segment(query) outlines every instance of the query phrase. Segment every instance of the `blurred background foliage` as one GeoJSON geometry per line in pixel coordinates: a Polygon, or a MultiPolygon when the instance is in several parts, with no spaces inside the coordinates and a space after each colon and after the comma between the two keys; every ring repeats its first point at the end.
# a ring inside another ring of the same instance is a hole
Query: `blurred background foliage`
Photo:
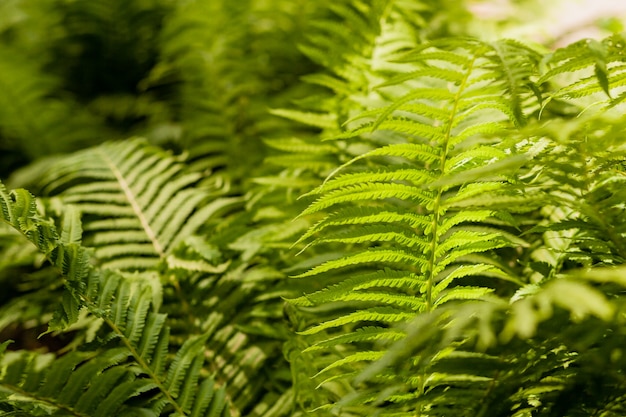
{"type": "MultiPolygon", "coordinates": [[[[277,0],[202,1],[182,0],[3,0],[0,6],[0,178],[7,179],[15,170],[43,157],[73,151],[103,142],[136,135],[148,138],[152,143],[180,151],[186,150],[208,170],[229,167],[228,180],[249,176],[251,168],[259,165],[266,153],[263,136],[279,136],[294,126],[278,118],[269,116],[268,109],[286,107],[295,100],[313,95],[311,83],[302,82],[301,77],[320,69],[298,47],[315,32],[315,21],[332,14],[331,1],[277,0]]],[[[540,9],[550,10],[535,0],[495,1],[472,0],[425,2],[413,13],[425,39],[468,32],[483,37],[520,36],[546,42],[554,41],[571,27],[556,30],[554,24],[546,25],[540,9]]],[[[614,20],[604,18],[600,23],[605,32],[616,30],[614,20]]]]}
{"type": "MultiPolygon", "coordinates": [[[[198,1],[184,0],[3,0],[0,4],[0,177],[6,180],[18,169],[47,156],[71,152],[109,140],[122,139],[135,135],[145,137],[154,144],[179,151],[187,150],[203,168],[214,171],[226,168],[228,181],[250,177],[250,169],[260,165],[267,151],[262,139],[294,131],[294,124],[269,115],[268,109],[287,107],[295,101],[315,95],[315,87],[300,78],[321,69],[300,48],[307,38],[315,35],[315,21],[333,16],[331,0],[281,0],[198,1]]],[[[434,38],[457,33],[487,33],[487,27],[500,32],[513,14],[508,10],[506,19],[496,15],[484,19],[478,29],[469,8],[477,1],[462,2],[448,0],[441,2],[424,1],[413,13],[424,38],[434,38]]],[[[533,0],[510,3],[515,10],[528,9],[533,0]]]]}
{"type": "MultiPolygon", "coordinates": [[[[112,0],[92,1],[58,0],[6,0],[0,4],[0,177],[5,179],[16,169],[45,156],[68,152],[110,140],[140,135],[159,145],[181,150],[207,139],[218,138],[223,144],[215,143],[197,152],[217,153],[219,149],[233,149],[233,145],[251,146],[245,154],[259,162],[263,156],[259,136],[281,124],[280,120],[267,121],[267,109],[303,94],[299,77],[316,67],[297,48],[313,15],[321,13],[325,2],[276,1],[205,2],[161,0],[112,0]]],[[[221,155],[211,168],[224,167],[229,157],[241,155],[221,155]]]]}

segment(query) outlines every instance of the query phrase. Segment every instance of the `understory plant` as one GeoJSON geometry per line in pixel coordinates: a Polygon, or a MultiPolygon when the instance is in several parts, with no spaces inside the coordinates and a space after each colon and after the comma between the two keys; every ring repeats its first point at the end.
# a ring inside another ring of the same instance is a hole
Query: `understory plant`
{"type": "Polygon", "coordinates": [[[622,309],[626,284],[626,37],[617,32],[600,41],[587,38],[555,50],[521,39],[481,39],[477,21],[465,2],[432,0],[236,1],[12,0],[0,6],[0,176],[0,302],[0,414],[10,416],[345,416],[516,416],[623,416],[626,412],[626,316],[622,309]],[[125,72],[118,79],[109,70],[125,72]]]}

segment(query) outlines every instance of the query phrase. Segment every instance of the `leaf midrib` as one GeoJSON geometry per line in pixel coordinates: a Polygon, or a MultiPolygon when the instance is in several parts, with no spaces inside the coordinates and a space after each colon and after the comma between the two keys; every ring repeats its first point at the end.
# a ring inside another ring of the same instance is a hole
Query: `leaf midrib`
{"type": "MultiPolygon", "coordinates": [[[[432,210],[433,214],[432,221],[432,236],[430,254],[428,261],[428,269],[429,275],[427,279],[426,297],[425,304],[427,313],[433,309],[432,294],[435,278],[434,271],[436,260],[436,252],[438,244],[438,232],[439,222],[441,218],[440,211],[440,204],[443,192],[443,186],[439,186],[435,198],[435,203],[432,210]]],[[[445,166],[449,149],[449,142],[452,132],[452,128],[454,120],[458,111],[458,105],[462,94],[472,72],[473,66],[477,58],[475,54],[469,63],[464,77],[455,95],[453,104],[447,124],[446,128],[444,141],[442,144],[442,153],[440,159],[440,170],[442,177],[445,173],[445,166]]]]}

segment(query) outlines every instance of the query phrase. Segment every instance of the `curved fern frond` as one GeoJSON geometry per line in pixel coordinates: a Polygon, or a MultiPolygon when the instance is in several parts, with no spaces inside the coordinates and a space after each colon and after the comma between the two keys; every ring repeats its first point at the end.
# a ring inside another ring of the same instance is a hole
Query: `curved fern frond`
{"type": "MultiPolygon", "coordinates": [[[[189,338],[177,352],[173,360],[169,359],[170,343],[166,315],[158,313],[162,298],[160,278],[154,273],[120,275],[109,270],[97,270],[90,264],[88,250],[79,244],[81,226],[75,211],[68,210],[63,222],[60,237],[54,224],[38,215],[34,197],[23,189],[9,193],[0,182],[0,204],[2,220],[26,236],[55,265],[66,280],[66,292],[51,328],[65,328],[76,321],[81,308],[85,308],[105,326],[101,329],[97,346],[111,346],[102,353],[87,350],[72,353],[55,360],[48,370],[36,369],[28,366],[33,360],[28,354],[22,360],[3,366],[2,385],[11,393],[27,397],[25,407],[35,404],[69,411],[71,415],[109,415],[117,410],[127,401],[135,396],[146,397],[144,406],[158,416],[165,412],[173,412],[183,417],[193,411],[197,415],[205,415],[208,402],[197,394],[207,392],[207,383],[196,384],[203,368],[205,336],[189,338]],[[109,400],[95,409],[94,396],[109,400]]],[[[211,408],[213,415],[221,415],[225,400],[222,394],[221,406],[211,408]]]]}
{"type": "Polygon", "coordinates": [[[99,147],[79,152],[56,163],[50,170],[43,188],[47,194],[58,196],[64,204],[71,204],[80,211],[84,219],[83,223],[85,244],[95,248],[95,255],[102,267],[124,270],[139,270],[152,268],[186,237],[190,236],[218,210],[223,209],[218,202],[209,203],[209,197],[219,194],[219,190],[199,189],[198,183],[202,176],[198,174],[186,172],[179,160],[139,140],[132,140],[124,143],[108,143],[99,147]]]}
{"type": "MultiPolygon", "coordinates": [[[[124,347],[108,349],[102,352],[72,352],[60,358],[23,352],[4,352],[0,357],[0,402],[14,412],[48,413],[53,412],[82,417],[105,417],[113,414],[127,416],[140,414],[157,416],[161,414],[157,407],[150,407],[142,398],[149,397],[157,387],[154,381],[126,365],[130,352],[124,347]]],[[[229,415],[225,406],[223,389],[215,390],[213,380],[208,378],[198,387],[183,389],[180,411],[174,415],[183,416],[223,417],[229,415]],[[197,388],[197,396],[188,393],[195,393],[197,388]]],[[[193,382],[197,380],[198,366],[193,372],[187,372],[193,382]]]]}
{"type": "Polygon", "coordinates": [[[53,222],[39,215],[34,196],[24,189],[20,189],[9,192],[4,185],[0,182],[0,207],[3,221],[25,236],[60,272],[65,279],[67,291],[64,295],[61,307],[57,310],[52,327],[63,328],[77,320],[79,310],[84,300],[82,295],[86,287],[87,280],[90,272],[89,255],[87,250],[75,241],[77,237],[73,230],[80,230],[78,219],[69,212],[64,219],[63,231],[60,237],[53,222]]]}

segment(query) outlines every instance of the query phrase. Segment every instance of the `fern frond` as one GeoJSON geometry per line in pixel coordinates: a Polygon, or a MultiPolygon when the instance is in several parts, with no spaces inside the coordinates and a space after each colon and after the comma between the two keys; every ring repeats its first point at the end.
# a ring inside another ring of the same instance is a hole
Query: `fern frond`
{"type": "MultiPolygon", "coordinates": [[[[107,350],[96,354],[79,352],[73,352],[57,359],[30,353],[4,353],[0,358],[0,399],[15,411],[37,410],[61,413],[65,415],[102,417],[117,413],[124,415],[134,413],[154,413],[148,407],[128,404],[158,388],[154,382],[133,371],[130,367],[124,365],[129,355],[128,350],[122,347],[107,350]]],[[[195,408],[191,414],[181,413],[177,415],[223,416],[224,399],[218,395],[215,399],[210,395],[214,390],[214,381],[206,379],[202,384],[199,392],[208,397],[199,397],[196,402],[192,402],[193,397],[189,397],[183,408],[189,410],[192,403],[195,408]],[[212,408],[210,413],[205,412],[209,404],[212,408]]]]}
{"type": "Polygon", "coordinates": [[[202,192],[194,188],[200,179],[199,175],[186,172],[179,161],[157,149],[149,147],[141,139],[124,143],[110,144],[80,152],[57,163],[50,169],[44,189],[50,194],[58,195],[62,202],[74,205],[87,220],[84,224],[85,244],[95,247],[95,254],[103,267],[125,270],[138,270],[156,266],[174,247],[208,220],[217,207],[207,203],[211,194],[209,190],[202,192]]]}
{"type": "MultiPolygon", "coordinates": [[[[310,246],[342,244],[350,248],[348,254],[322,263],[294,277],[321,280],[332,284],[324,290],[304,295],[291,301],[305,310],[324,307],[329,310],[318,324],[314,323],[300,334],[311,337],[315,351],[329,356],[319,364],[326,384],[348,379],[371,360],[380,358],[380,346],[372,342],[387,340],[387,328],[403,321],[453,304],[487,297],[500,286],[495,281],[516,283],[520,281],[496,262],[484,262],[479,254],[495,258],[498,250],[526,243],[506,232],[506,228],[517,226],[505,207],[492,205],[485,195],[511,199],[515,194],[514,173],[528,161],[529,156],[497,144],[497,135],[509,135],[527,123],[525,110],[533,106],[534,94],[530,78],[536,74],[539,54],[523,45],[506,41],[490,44],[470,39],[432,41],[402,61],[417,68],[389,80],[378,88],[394,98],[389,106],[364,112],[361,118],[371,120],[339,136],[339,140],[369,140],[374,149],[356,156],[336,169],[323,184],[307,195],[318,196],[300,216],[326,213],[300,240],[311,240],[310,246]],[[471,207],[456,208],[470,201],[483,201],[471,207]],[[363,339],[358,335],[361,328],[368,328],[368,337],[363,339]],[[353,307],[353,311],[339,309],[340,302],[353,307]],[[469,58],[456,59],[459,49],[469,58]],[[410,91],[398,97],[400,86],[410,91]],[[484,286],[471,285],[474,282],[492,282],[484,286]]],[[[433,385],[422,384],[419,392],[388,395],[383,399],[397,404],[398,409],[415,410],[409,403],[416,400],[432,401],[426,391],[442,386],[481,381],[488,385],[490,379],[471,373],[446,376],[430,369],[419,375],[433,385]]],[[[416,389],[410,379],[394,379],[399,389],[416,389]]],[[[486,389],[478,384],[477,391],[486,389]]]]}
{"type": "MultiPolygon", "coordinates": [[[[622,263],[626,255],[626,245],[624,241],[623,202],[624,194],[622,190],[624,175],[623,163],[626,159],[623,149],[623,138],[624,122],[623,117],[615,118],[603,116],[588,115],[579,119],[579,123],[572,124],[572,130],[566,132],[558,131],[558,124],[540,129],[553,146],[539,158],[543,167],[537,187],[546,193],[544,214],[547,220],[529,233],[537,232],[545,242],[545,248],[556,255],[556,261],[548,261],[556,269],[550,275],[559,274],[562,268],[586,265],[613,265],[622,263]]],[[[547,261],[538,252],[535,259],[547,261]]]]}
{"type": "Polygon", "coordinates": [[[154,388],[149,381],[137,379],[130,370],[116,366],[125,359],[128,353],[121,349],[108,351],[95,357],[91,357],[80,353],[72,353],[51,362],[49,357],[38,357],[32,354],[2,355],[2,371],[0,378],[4,399],[15,411],[31,409],[34,405],[35,409],[55,411],[77,416],[104,416],[111,412],[122,412],[130,408],[122,404],[129,399],[154,388]],[[26,370],[29,377],[22,379],[26,370]]]}
{"type": "MultiPolygon", "coordinates": [[[[70,411],[75,415],[103,415],[120,410],[129,399],[156,389],[161,395],[154,396],[151,407],[157,416],[166,408],[173,408],[183,417],[199,401],[206,401],[196,396],[197,385],[188,383],[182,384],[183,379],[197,381],[204,361],[203,352],[205,338],[193,338],[183,345],[169,365],[169,330],[165,322],[166,316],[156,312],[161,303],[161,286],[156,275],[147,273],[123,276],[106,270],[94,271],[89,263],[87,250],[73,241],[79,240],[80,222],[74,212],[68,211],[62,226],[64,233],[59,237],[53,223],[42,219],[37,215],[34,198],[23,189],[10,193],[1,185],[0,191],[3,220],[23,233],[58,267],[69,284],[53,326],[65,327],[77,320],[79,308],[86,308],[111,330],[103,333],[103,343],[119,340],[119,346],[105,350],[105,355],[91,352],[74,352],[54,361],[43,377],[36,377],[35,369],[21,370],[31,359],[4,368],[3,378],[10,392],[29,396],[25,404],[34,403],[70,411]],[[22,372],[29,372],[25,381],[32,379],[28,387],[16,385],[22,378],[22,372]],[[97,403],[87,401],[101,395],[107,403],[95,409],[97,403]],[[134,371],[126,365],[129,360],[134,364],[134,371]],[[73,407],[85,408],[93,411],[84,412],[73,407]],[[41,387],[36,383],[43,380],[41,387]]],[[[205,406],[196,406],[197,411],[205,406]]]]}
{"type": "Polygon", "coordinates": [[[63,234],[59,235],[53,222],[39,215],[34,196],[24,189],[20,189],[9,192],[0,181],[0,207],[3,221],[25,236],[58,270],[65,279],[67,291],[64,295],[61,308],[57,309],[52,327],[64,328],[77,320],[79,310],[84,303],[83,295],[90,271],[89,256],[87,249],[76,243],[76,233],[70,230],[80,230],[77,218],[69,211],[64,220],[63,234]]]}

